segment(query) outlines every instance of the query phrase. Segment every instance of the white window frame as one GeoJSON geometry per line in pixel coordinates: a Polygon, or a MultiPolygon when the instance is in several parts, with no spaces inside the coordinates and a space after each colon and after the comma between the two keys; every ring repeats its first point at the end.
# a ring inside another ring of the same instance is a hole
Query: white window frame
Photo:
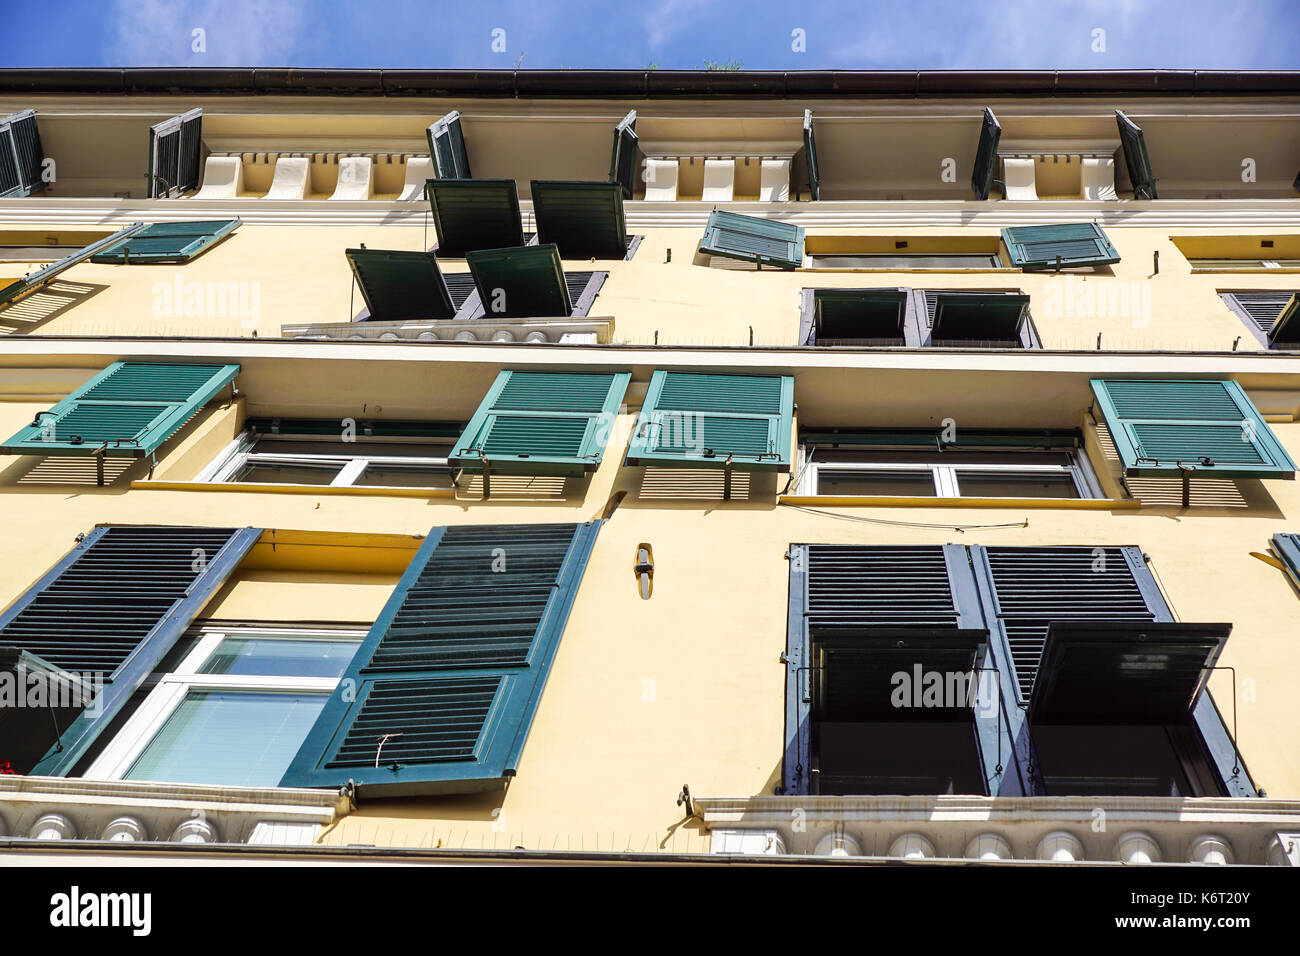
{"type": "MultiPolygon", "coordinates": [[[[282,454],[251,451],[258,437],[282,438],[291,436],[256,435],[246,430],[227,445],[194,480],[203,483],[241,483],[235,477],[249,465],[336,466],[340,469],[328,487],[354,487],[370,466],[387,466],[417,470],[423,468],[446,469],[450,480],[454,472],[446,457],[394,456],[364,455],[365,442],[354,443],[359,454],[320,455],[282,454]]],[[[370,485],[364,487],[424,487],[404,485],[378,486],[370,485]]],[[[326,487],[312,485],[303,487],[326,487]]],[[[266,484],[261,482],[247,484],[266,484]]]]}
{"type": "MultiPolygon", "coordinates": [[[[1087,457],[1075,449],[1062,450],[1072,458],[1069,464],[1040,464],[1008,462],[993,464],[958,463],[909,462],[903,459],[897,461],[863,462],[836,460],[821,462],[808,459],[810,446],[800,445],[801,473],[799,495],[819,496],[821,470],[840,472],[902,472],[931,473],[937,499],[971,497],[961,494],[957,472],[981,471],[995,473],[1014,473],[1029,476],[1040,474],[1069,475],[1080,499],[1103,498],[1098,481],[1087,463],[1087,457]]],[[[882,495],[873,497],[915,497],[906,495],[882,495]]],[[[1018,500],[1027,496],[1007,496],[1008,500],[1018,500]]],[[[1074,500],[1066,499],[1044,498],[1039,500],[1074,500]]],[[[1015,452],[1007,452],[1009,458],[1014,458],[1015,452]]],[[[960,453],[953,452],[953,457],[959,459],[960,453]]]]}
{"type": "Polygon", "coordinates": [[[122,780],[189,694],[197,690],[228,690],[250,692],[308,693],[327,697],[337,686],[339,678],[302,677],[263,675],[205,674],[198,672],[226,638],[246,637],[351,641],[361,642],[367,634],[367,630],[264,627],[249,626],[204,628],[194,646],[172,672],[154,673],[145,683],[153,688],[82,775],[85,779],[122,780]]]}

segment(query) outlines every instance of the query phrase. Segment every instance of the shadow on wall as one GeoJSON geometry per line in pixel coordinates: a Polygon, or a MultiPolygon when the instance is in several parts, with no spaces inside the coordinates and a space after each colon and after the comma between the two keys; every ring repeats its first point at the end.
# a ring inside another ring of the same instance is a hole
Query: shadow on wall
{"type": "Polygon", "coordinates": [[[18,302],[0,310],[0,335],[20,335],[29,333],[50,320],[104,290],[108,286],[56,280],[18,302]]]}

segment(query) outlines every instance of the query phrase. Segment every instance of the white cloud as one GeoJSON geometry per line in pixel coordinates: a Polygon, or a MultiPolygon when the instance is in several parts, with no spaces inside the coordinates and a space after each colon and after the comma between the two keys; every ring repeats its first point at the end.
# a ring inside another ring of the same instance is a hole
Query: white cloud
{"type": "Polygon", "coordinates": [[[119,66],[285,66],[301,64],[300,42],[307,23],[305,0],[252,0],[236,3],[201,0],[114,0],[112,10],[113,34],[108,45],[108,60],[119,66]],[[195,29],[203,29],[206,52],[193,51],[195,29]]]}
{"type": "Polygon", "coordinates": [[[658,47],[684,30],[693,27],[698,27],[698,16],[710,8],[716,6],[718,0],[656,0],[647,4],[642,17],[649,43],[652,48],[658,47]]]}

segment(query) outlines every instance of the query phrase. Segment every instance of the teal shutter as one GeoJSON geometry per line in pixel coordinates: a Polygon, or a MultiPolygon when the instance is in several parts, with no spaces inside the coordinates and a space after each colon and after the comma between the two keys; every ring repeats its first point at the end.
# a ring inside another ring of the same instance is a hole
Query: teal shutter
{"type": "Polygon", "coordinates": [[[94,530],[0,616],[0,647],[14,648],[39,658],[47,667],[85,680],[96,674],[104,686],[93,712],[83,712],[71,726],[59,728],[58,742],[33,771],[41,775],[66,775],[139,686],[151,674],[198,613],[261,535],[258,529],[145,526],[105,526],[94,530]]]}
{"type": "Polygon", "coordinates": [[[369,311],[369,319],[376,321],[432,320],[453,318],[457,309],[434,254],[420,251],[347,249],[345,254],[369,311]]]}
{"type": "Polygon", "coordinates": [[[514,180],[494,179],[460,179],[456,180],[431,180],[426,184],[438,241],[435,251],[440,258],[464,257],[468,251],[524,246],[524,237],[516,184],[514,180]]]}
{"type": "Polygon", "coordinates": [[[433,528],[408,568],[282,780],[284,787],[340,787],[353,780],[360,794],[378,797],[482,791],[503,788],[516,769],[599,527],[599,521],[580,524],[498,525],[433,528]]]}
{"type": "Polygon", "coordinates": [[[811,110],[805,109],[803,119],[803,139],[805,151],[805,161],[807,168],[809,185],[811,198],[815,201],[820,199],[820,177],[814,133],[813,116],[811,110]]]}
{"type": "Polygon", "coordinates": [[[794,377],[654,371],[627,456],[628,464],[673,464],[681,466],[721,468],[727,466],[743,471],[779,471],[789,468],[794,377]]]}
{"type": "Polygon", "coordinates": [[[1294,478],[1296,466],[1238,383],[1231,381],[1182,380],[1093,380],[1091,384],[1097,408],[1106,422],[1127,477],[1180,476],[1186,471],[1227,478],[1294,478]]]}
{"type": "Polygon", "coordinates": [[[243,222],[238,219],[228,220],[171,222],[150,224],[130,238],[93,255],[91,261],[98,264],[181,263],[190,261],[237,229],[243,222]]]}
{"type": "Polygon", "coordinates": [[[153,454],[164,442],[182,428],[205,404],[233,381],[241,366],[115,362],[47,411],[37,413],[35,420],[0,446],[0,454],[87,456],[101,453],[110,457],[143,457],[153,454]]]}
{"type": "Polygon", "coordinates": [[[44,155],[34,110],[29,109],[0,119],[0,198],[14,198],[28,196],[45,188],[45,182],[42,175],[44,155]]]}
{"type": "Polygon", "coordinates": [[[791,269],[801,267],[804,255],[804,228],[791,224],[728,212],[715,209],[710,215],[700,247],[701,253],[791,269]]]}
{"type": "Polygon", "coordinates": [[[122,241],[138,233],[145,228],[143,223],[137,223],[122,229],[112,235],[99,240],[0,289],[0,305],[7,305],[18,300],[43,287],[67,269],[122,241]]]}
{"type": "Polygon", "coordinates": [[[598,466],[630,378],[630,373],[539,372],[502,370],[455,445],[449,460],[456,466],[471,472],[483,470],[485,461],[492,473],[570,475],[592,471],[598,466]]]}
{"type": "Polygon", "coordinates": [[[543,317],[566,317],[572,315],[573,307],[557,247],[552,244],[511,248],[471,251],[466,256],[486,316],[496,318],[543,317]]]}
{"type": "Polygon", "coordinates": [[[197,108],[152,126],[149,134],[148,198],[174,198],[197,188],[201,174],[202,130],[202,109],[197,108]]]}
{"type": "Polygon", "coordinates": [[[620,186],[624,198],[632,200],[635,190],[635,180],[637,167],[638,139],[635,129],[637,114],[633,109],[627,113],[614,129],[609,181],[620,186]]]}
{"type": "Polygon", "coordinates": [[[539,243],[556,245],[564,259],[624,259],[630,250],[621,188],[615,183],[546,181],[531,181],[531,193],[539,243]]]}
{"type": "Polygon", "coordinates": [[[472,179],[459,111],[453,110],[427,128],[426,133],[436,174],[439,179],[472,179]]]}
{"type": "Polygon", "coordinates": [[[1001,134],[1001,127],[991,109],[985,108],[972,174],[972,190],[976,199],[987,200],[991,193],[997,161],[997,150],[1001,134]]]}
{"type": "Polygon", "coordinates": [[[1093,223],[1075,223],[1005,228],[1001,230],[1001,236],[1010,256],[1011,264],[1026,271],[1035,271],[1117,263],[1121,259],[1100,225],[1093,223]]]}
{"type": "Polygon", "coordinates": [[[1116,110],[1116,119],[1129,178],[1134,190],[1134,199],[1157,199],[1156,181],[1152,169],[1142,130],[1121,111],[1116,110]]]}

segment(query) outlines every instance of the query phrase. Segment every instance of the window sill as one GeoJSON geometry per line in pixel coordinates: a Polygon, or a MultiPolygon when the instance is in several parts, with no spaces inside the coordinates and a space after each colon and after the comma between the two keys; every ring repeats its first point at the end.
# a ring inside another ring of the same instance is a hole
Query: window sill
{"type": "Polygon", "coordinates": [[[798,506],[974,508],[1022,508],[1076,510],[1137,510],[1142,506],[1139,499],[1000,498],[946,497],[862,496],[782,495],[778,499],[779,504],[798,506]]]}
{"type": "Polygon", "coordinates": [[[338,486],[220,482],[173,481],[157,480],[138,480],[131,483],[130,488],[141,490],[264,493],[340,496],[371,496],[421,498],[455,498],[455,489],[386,487],[382,486],[338,486]]]}
{"type": "Polygon", "coordinates": [[[793,271],[807,273],[852,273],[885,274],[889,273],[908,274],[1016,274],[1023,272],[1020,268],[1006,267],[960,268],[902,268],[880,267],[839,268],[801,267],[793,271]]]}

